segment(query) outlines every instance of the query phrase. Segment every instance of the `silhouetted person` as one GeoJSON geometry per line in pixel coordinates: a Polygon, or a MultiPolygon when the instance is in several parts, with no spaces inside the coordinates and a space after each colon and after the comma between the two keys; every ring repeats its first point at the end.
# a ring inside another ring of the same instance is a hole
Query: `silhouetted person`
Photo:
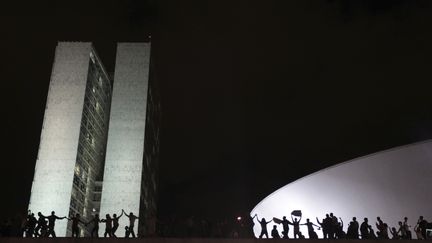
{"type": "Polygon", "coordinates": [[[384,225],[384,223],[379,216],[378,218],[377,216],[376,228],[377,226],[377,235],[379,239],[383,239],[382,237],[382,233],[384,225]]]}
{"type": "Polygon", "coordinates": [[[422,234],[421,229],[419,226],[419,224],[416,224],[415,228],[414,226],[414,231],[418,240],[422,240],[425,239],[422,234]]]}
{"type": "Polygon", "coordinates": [[[338,226],[338,220],[336,216],[332,213],[330,213],[330,215],[329,232],[330,239],[335,239],[336,231],[336,230],[338,226]]]}
{"type": "Polygon", "coordinates": [[[420,216],[417,223],[418,225],[419,230],[421,231],[421,235],[423,236],[423,239],[427,239],[426,232],[428,224],[429,223],[425,220],[423,216],[420,216]]]}
{"type": "Polygon", "coordinates": [[[347,238],[350,239],[358,239],[359,237],[359,232],[358,234],[359,228],[359,224],[357,220],[356,222],[356,217],[353,217],[353,220],[349,223],[347,233],[347,238]]]}
{"type": "Polygon", "coordinates": [[[47,225],[46,218],[40,213],[42,212],[38,212],[38,219],[37,223],[38,223],[37,227],[35,229],[35,234],[39,237],[45,237],[46,235],[47,229],[47,225]]]}
{"type": "Polygon", "coordinates": [[[282,219],[281,223],[283,227],[283,229],[282,233],[283,237],[282,238],[286,239],[290,238],[288,237],[289,229],[289,224],[291,224],[293,223],[286,219],[286,216],[283,216],[283,221],[282,219]]]}
{"type": "Polygon", "coordinates": [[[254,238],[255,236],[253,230],[254,225],[255,225],[254,221],[253,221],[256,216],[252,217],[248,214],[245,218],[246,220],[245,224],[247,235],[246,237],[249,238],[254,238]]]}
{"type": "Polygon", "coordinates": [[[327,215],[326,213],[326,217],[320,222],[318,218],[316,218],[317,222],[321,227],[322,228],[323,234],[324,239],[329,239],[330,237],[330,235],[331,219],[328,213],[327,215]]]}
{"type": "Polygon", "coordinates": [[[108,214],[106,214],[106,218],[105,219],[101,219],[100,222],[104,222],[105,224],[105,228],[104,237],[108,237],[106,236],[112,237],[112,219],[110,215],[108,214]]]}
{"type": "Polygon", "coordinates": [[[336,228],[336,232],[335,233],[337,238],[340,239],[344,239],[346,238],[346,234],[343,229],[344,223],[343,225],[343,220],[340,218],[339,217],[340,222],[338,222],[338,224],[336,228]]]}
{"type": "Polygon", "coordinates": [[[101,222],[99,216],[99,214],[95,214],[94,218],[86,224],[93,224],[91,231],[91,235],[92,239],[94,237],[98,238],[99,237],[98,233],[99,229],[99,223],[101,222]]]}
{"type": "Polygon", "coordinates": [[[406,232],[406,228],[401,221],[398,222],[399,228],[397,232],[399,235],[400,233],[400,238],[403,239],[408,239],[407,233],[406,232]]]}
{"type": "Polygon", "coordinates": [[[296,240],[298,236],[300,238],[301,234],[302,235],[300,231],[300,227],[301,215],[299,220],[296,219],[298,218],[293,218],[293,217],[291,214],[293,228],[294,232],[294,237],[296,240]]]}
{"type": "Polygon", "coordinates": [[[269,238],[267,230],[267,224],[273,221],[271,220],[267,222],[264,217],[263,219],[262,217],[261,221],[258,220],[258,216],[256,215],[254,216],[257,216],[257,219],[261,226],[261,232],[259,236],[260,240],[265,234],[266,238],[269,238]]]}
{"type": "Polygon", "coordinates": [[[371,240],[376,239],[377,239],[377,237],[371,225],[368,225],[369,232],[369,236],[368,239],[373,239],[371,240]]]}
{"type": "Polygon", "coordinates": [[[82,221],[80,217],[80,214],[77,213],[74,217],[70,218],[67,219],[72,221],[72,237],[78,238],[80,235],[79,223],[85,224],[86,223],[82,221]]]}
{"type": "Polygon", "coordinates": [[[117,230],[119,226],[119,220],[122,216],[123,214],[123,210],[121,214],[119,215],[121,216],[116,217],[118,216],[115,214],[113,214],[112,223],[113,223],[112,232],[113,233],[111,233],[113,237],[117,238],[117,235],[116,237],[115,233],[117,230]]]}
{"type": "Polygon", "coordinates": [[[56,216],[54,211],[52,211],[50,216],[44,216],[47,220],[48,218],[48,228],[47,235],[45,236],[49,237],[51,235],[52,237],[56,237],[55,230],[55,223],[56,219],[62,220],[60,219],[64,219],[67,217],[60,217],[56,216]]]}
{"type": "Polygon", "coordinates": [[[412,234],[410,228],[411,227],[408,223],[408,218],[406,217],[404,217],[404,220],[403,225],[405,229],[406,233],[406,239],[412,239],[412,234]]]}
{"type": "Polygon", "coordinates": [[[319,228],[320,226],[313,224],[307,217],[306,222],[307,223],[301,224],[299,225],[306,225],[308,229],[309,240],[310,239],[318,239],[318,235],[316,233],[314,229],[314,226],[319,228]]]}
{"type": "Polygon", "coordinates": [[[390,239],[395,240],[400,239],[400,238],[397,231],[395,227],[392,227],[390,233],[391,231],[392,238],[390,239]]]}
{"type": "Polygon", "coordinates": [[[272,230],[271,233],[272,238],[277,239],[281,238],[280,237],[279,233],[277,229],[277,227],[278,226],[274,225],[272,230]]]}
{"type": "Polygon", "coordinates": [[[134,232],[134,225],[136,220],[140,218],[136,216],[135,216],[131,211],[129,215],[124,212],[126,211],[122,210],[123,213],[125,213],[125,216],[129,218],[129,231],[133,238],[137,237],[136,236],[134,232]]]}
{"type": "Polygon", "coordinates": [[[367,218],[364,218],[364,222],[360,225],[360,231],[362,240],[363,239],[369,239],[370,235],[369,229],[368,220],[367,218]]]}
{"type": "Polygon", "coordinates": [[[26,231],[26,237],[36,237],[35,230],[37,224],[37,220],[34,215],[34,213],[30,213],[27,218],[26,231]]]}
{"type": "Polygon", "coordinates": [[[125,238],[129,238],[130,237],[130,233],[129,228],[128,226],[125,226],[125,238]]]}

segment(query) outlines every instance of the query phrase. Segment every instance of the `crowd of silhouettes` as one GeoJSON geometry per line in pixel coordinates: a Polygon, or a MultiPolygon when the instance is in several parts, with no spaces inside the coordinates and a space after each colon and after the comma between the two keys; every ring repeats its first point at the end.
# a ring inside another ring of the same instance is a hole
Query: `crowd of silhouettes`
{"type": "Polygon", "coordinates": [[[40,212],[37,213],[37,219],[34,213],[29,212],[25,220],[21,224],[18,230],[13,230],[12,224],[7,221],[1,226],[1,236],[13,236],[36,237],[56,237],[55,228],[56,220],[61,220],[68,219],[71,223],[71,236],[76,238],[81,236],[80,224],[81,225],[86,227],[90,225],[90,237],[99,237],[99,223],[105,223],[105,228],[104,237],[117,237],[116,232],[119,226],[119,220],[123,215],[129,219],[129,225],[125,227],[125,238],[136,237],[135,230],[135,223],[138,217],[131,212],[128,215],[123,209],[120,215],[113,214],[113,217],[106,213],[106,217],[101,219],[98,214],[95,214],[93,218],[89,222],[85,222],[78,213],[71,217],[58,217],[53,210],[49,216],[44,215],[40,212]]]}
{"type": "MultiPolygon", "coordinates": [[[[375,227],[370,224],[368,218],[364,218],[360,224],[355,216],[348,224],[346,233],[344,229],[344,222],[332,213],[326,214],[323,219],[316,218],[316,223],[308,219],[302,222],[302,215],[300,210],[296,210],[291,213],[290,221],[285,215],[280,219],[275,217],[270,219],[260,218],[256,214],[252,217],[246,214],[230,220],[226,219],[218,220],[198,219],[192,216],[180,218],[173,217],[157,220],[157,227],[156,236],[162,237],[195,238],[251,238],[255,237],[253,230],[256,222],[259,226],[260,230],[258,238],[276,238],[289,239],[289,231],[292,227],[292,234],[294,239],[319,239],[316,230],[321,230],[324,239],[432,239],[432,223],[427,222],[421,215],[416,224],[412,229],[408,222],[407,217],[398,222],[397,226],[391,227],[379,217],[376,218],[375,227]],[[269,224],[272,224],[270,235],[267,229],[269,224]],[[302,232],[304,225],[307,232],[307,237],[302,232]],[[278,232],[278,225],[282,226],[282,232],[278,232]]],[[[123,209],[121,214],[106,215],[101,219],[97,213],[90,221],[86,222],[77,214],[72,217],[61,217],[56,215],[54,211],[46,216],[39,212],[36,217],[33,213],[29,213],[26,218],[21,219],[17,217],[11,220],[4,221],[0,226],[0,236],[7,237],[56,237],[55,226],[57,220],[70,220],[72,237],[81,237],[80,224],[88,229],[91,237],[99,237],[99,224],[103,223],[105,227],[103,237],[117,237],[117,231],[120,226],[118,221],[122,217],[128,217],[129,225],[125,226],[125,234],[118,237],[136,237],[135,228],[135,222],[139,218],[132,213],[127,214],[123,209]]]]}
{"type": "MultiPolygon", "coordinates": [[[[252,218],[252,220],[256,219],[260,226],[261,230],[258,238],[270,238],[267,229],[267,225],[272,222],[274,223],[271,233],[272,238],[281,238],[288,239],[289,225],[292,225],[294,239],[303,239],[307,238],[302,233],[299,226],[307,226],[308,236],[309,239],[318,239],[318,236],[314,229],[322,230],[323,235],[323,239],[414,239],[410,229],[411,227],[408,223],[408,218],[406,217],[401,221],[398,222],[398,228],[394,227],[391,227],[378,216],[375,224],[377,231],[374,230],[366,217],[360,225],[355,216],[348,225],[347,232],[345,232],[343,228],[344,224],[341,218],[337,218],[333,213],[328,214],[320,221],[317,216],[316,220],[317,224],[312,223],[309,219],[306,219],[306,223],[300,223],[302,218],[300,210],[294,210],[291,215],[291,221],[287,220],[286,216],[283,216],[283,219],[274,218],[268,221],[264,218],[259,219],[256,213],[252,218]],[[276,225],[281,223],[283,231],[279,233],[276,225]]],[[[417,239],[432,239],[432,223],[428,223],[423,216],[420,216],[417,223],[413,229],[417,239]]]]}

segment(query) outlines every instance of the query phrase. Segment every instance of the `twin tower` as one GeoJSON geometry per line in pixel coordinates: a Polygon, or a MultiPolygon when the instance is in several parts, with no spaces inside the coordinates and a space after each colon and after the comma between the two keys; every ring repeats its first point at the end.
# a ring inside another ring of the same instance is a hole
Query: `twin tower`
{"type": "MultiPolygon", "coordinates": [[[[35,215],[39,212],[48,216],[54,210],[58,216],[74,216],[78,213],[83,221],[88,222],[98,213],[102,219],[107,214],[121,214],[122,209],[139,216],[138,225],[138,235],[146,235],[154,233],[154,224],[156,211],[157,173],[157,166],[159,150],[159,137],[160,104],[152,72],[151,73],[150,43],[118,43],[117,48],[115,71],[113,77],[106,71],[91,43],[79,42],[58,42],[52,71],[30,199],[29,208],[35,215]]],[[[71,236],[71,223],[66,220],[57,220],[56,225],[57,236],[71,236]]],[[[122,226],[128,225],[128,218],[123,216],[120,220],[119,235],[123,235],[122,226]]],[[[89,235],[89,229],[84,225],[80,225],[82,236],[89,235]]]]}

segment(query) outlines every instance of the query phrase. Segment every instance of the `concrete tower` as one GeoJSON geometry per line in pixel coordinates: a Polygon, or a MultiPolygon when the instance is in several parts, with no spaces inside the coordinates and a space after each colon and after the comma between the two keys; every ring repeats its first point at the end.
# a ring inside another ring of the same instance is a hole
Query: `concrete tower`
{"type": "MultiPolygon", "coordinates": [[[[149,89],[150,43],[118,43],[114,79],[114,86],[106,157],[101,204],[101,214],[103,218],[107,214],[120,214],[123,208],[127,213],[132,212],[143,220],[150,220],[152,208],[148,207],[152,201],[148,195],[154,194],[156,181],[155,180],[154,160],[151,156],[153,151],[144,151],[145,143],[148,142],[157,148],[158,140],[146,140],[147,134],[159,134],[158,127],[152,127],[152,131],[146,131],[147,123],[153,123],[154,114],[150,117],[147,113],[148,109],[153,110],[158,108],[157,103],[148,102],[152,93],[149,89]]],[[[129,225],[128,218],[123,216],[120,220],[120,225],[129,225]]],[[[140,227],[140,235],[148,234],[151,229],[140,227]]],[[[135,231],[137,233],[137,226],[144,224],[136,222],[135,231]]]]}
{"type": "MultiPolygon", "coordinates": [[[[75,42],[60,42],[56,49],[41,135],[39,148],[29,206],[29,210],[35,213],[40,212],[45,215],[49,215],[54,210],[58,216],[70,216],[79,213],[84,220],[88,220],[93,212],[99,209],[97,203],[93,203],[95,196],[95,181],[101,179],[106,145],[111,97],[111,82],[91,43],[75,42]]],[[[70,229],[70,223],[66,220],[59,220],[56,224],[56,232],[58,236],[65,236],[70,229]]]]}
{"type": "MultiPolygon", "coordinates": [[[[115,71],[114,90],[111,81],[91,43],[73,42],[60,42],[57,46],[48,95],[38,155],[29,206],[30,210],[36,214],[40,212],[48,216],[52,210],[59,216],[72,216],[79,213],[84,221],[90,221],[99,211],[102,219],[107,214],[120,214],[122,209],[139,216],[139,221],[135,225],[135,232],[141,235],[152,235],[155,230],[157,163],[159,150],[159,128],[160,106],[154,82],[150,82],[150,43],[118,43],[115,71]]],[[[56,224],[56,236],[71,236],[71,226],[67,220],[59,220],[56,224]]],[[[118,235],[124,235],[123,227],[129,223],[124,215],[121,219],[118,235]]],[[[81,235],[89,235],[92,225],[87,226],[81,225],[81,235]]]]}

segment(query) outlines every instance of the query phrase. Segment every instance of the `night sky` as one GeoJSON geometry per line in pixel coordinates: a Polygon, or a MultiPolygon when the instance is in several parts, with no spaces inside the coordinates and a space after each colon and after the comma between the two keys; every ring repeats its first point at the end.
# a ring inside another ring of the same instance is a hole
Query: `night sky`
{"type": "Polygon", "coordinates": [[[0,12],[2,135],[3,139],[0,169],[0,183],[2,190],[0,218],[26,211],[32,182],[54,53],[57,41],[92,41],[109,72],[114,68],[116,42],[132,42],[147,41],[151,33],[153,59],[159,84],[163,112],[161,145],[159,215],[194,215],[200,217],[230,216],[249,211],[269,193],[309,173],[346,160],[393,147],[432,138],[432,5],[431,1],[391,0],[256,1],[252,0],[218,1],[188,0],[182,1],[129,0],[125,1],[70,1],[43,5],[21,2],[11,6],[2,6],[0,12]]]}

